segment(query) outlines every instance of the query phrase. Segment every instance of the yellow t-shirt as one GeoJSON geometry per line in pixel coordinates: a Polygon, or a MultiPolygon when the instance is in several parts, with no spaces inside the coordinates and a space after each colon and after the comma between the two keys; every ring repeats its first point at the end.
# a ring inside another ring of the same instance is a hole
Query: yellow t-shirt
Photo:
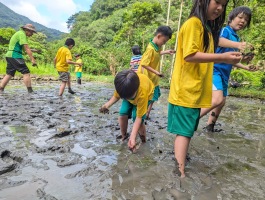
{"type": "Polygon", "coordinates": [[[70,50],[66,47],[65,46],[58,49],[60,50],[57,51],[56,58],[56,68],[58,72],[68,72],[69,68],[69,66],[67,62],[65,61],[68,60],[72,60],[72,56],[70,50]]]}
{"type": "MultiPolygon", "coordinates": [[[[82,66],[76,65],[75,66],[75,72],[82,72],[82,66]]],[[[78,58],[80,59],[76,60],[77,63],[82,63],[82,59],[78,58]]]]}
{"type": "MultiPolygon", "coordinates": [[[[211,107],[212,91],[212,86],[213,62],[209,63],[195,63],[187,62],[183,59],[186,57],[197,52],[204,52],[203,41],[203,36],[204,30],[201,22],[197,17],[192,17],[185,22],[181,28],[178,39],[178,45],[176,59],[170,87],[169,97],[168,101],[172,104],[190,108],[204,108],[211,107]]],[[[212,35],[213,34],[209,34],[209,47],[206,53],[214,53],[214,43],[212,35]]]]}
{"type": "MultiPolygon", "coordinates": [[[[152,99],[153,97],[154,89],[154,85],[152,82],[146,75],[142,74],[137,74],[139,78],[140,82],[140,84],[135,98],[133,99],[125,99],[128,101],[132,104],[136,106],[137,110],[136,116],[140,118],[144,116],[147,112],[148,105],[148,101],[152,99]]],[[[115,90],[114,95],[116,98],[120,98],[119,94],[115,90]]]]}
{"type": "Polygon", "coordinates": [[[146,66],[150,66],[151,67],[155,70],[159,72],[160,72],[160,59],[161,55],[160,54],[161,50],[156,51],[154,47],[149,43],[146,49],[146,50],[143,55],[141,60],[139,69],[138,70],[139,73],[142,73],[148,76],[149,78],[153,83],[155,87],[159,85],[159,81],[160,77],[153,73],[143,68],[142,65],[146,66]]]}

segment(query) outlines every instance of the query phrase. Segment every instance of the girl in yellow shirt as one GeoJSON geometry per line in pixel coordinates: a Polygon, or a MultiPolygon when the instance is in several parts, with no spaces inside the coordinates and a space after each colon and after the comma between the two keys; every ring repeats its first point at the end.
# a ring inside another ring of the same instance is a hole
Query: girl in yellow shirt
{"type": "Polygon", "coordinates": [[[214,50],[217,46],[220,31],[225,19],[225,12],[228,0],[195,0],[189,18],[183,25],[179,33],[177,53],[170,89],[168,101],[169,101],[168,112],[168,131],[176,135],[174,146],[175,157],[179,165],[179,169],[181,177],[185,177],[184,169],[186,156],[191,138],[196,130],[199,122],[200,114],[200,108],[211,107],[213,63],[216,62],[222,62],[234,64],[239,62],[242,57],[240,53],[236,52],[229,52],[221,54],[214,54],[214,50]]]}

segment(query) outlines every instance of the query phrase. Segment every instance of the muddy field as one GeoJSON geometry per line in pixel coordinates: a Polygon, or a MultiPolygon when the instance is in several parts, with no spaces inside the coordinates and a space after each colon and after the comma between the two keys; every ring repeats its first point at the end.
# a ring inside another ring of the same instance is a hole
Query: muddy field
{"type": "Polygon", "coordinates": [[[112,94],[113,90],[111,85],[95,83],[86,83],[81,86],[73,85],[73,89],[79,92],[75,95],[66,94],[61,99],[57,96],[59,83],[34,83],[35,94],[27,94],[26,89],[17,82],[12,82],[7,88],[4,94],[0,94],[0,200],[24,200],[44,199],[48,200],[117,199],[147,200],[152,199],[160,200],[173,199],[184,200],[188,199],[197,200],[263,200],[265,195],[265,122],[265,105],[260,100],[239,99],[230,97],[214,133],[205,133],[203,129],[207,118],[202,119],[199,128],[192,140],[189,152],[190,160],[187,165],[187,177],[181,180],[178,176],[173,156],[173,146],[174,136],[166,132],[167,120],[167,90],[162,90],[163,94],[159,102],[154,105],[154,109],[151,114],[151,120],[147,121],[147,144],[141,144],[137,152],[133,155],[127,148],[127,143],[122,144],[115,139],[119,134],[119,128],[117,120],[120,102],[112,107],[108,115],[99,114],[98,109],[112,94]]]}

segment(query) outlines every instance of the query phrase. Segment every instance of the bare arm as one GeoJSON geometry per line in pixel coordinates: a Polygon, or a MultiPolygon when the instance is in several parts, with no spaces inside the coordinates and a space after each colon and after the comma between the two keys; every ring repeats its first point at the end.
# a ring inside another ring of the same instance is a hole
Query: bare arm
{"type": "Polygon", "coordinates": [[[53,60],[54,63],[54,67],[56,67],[56,61],[57,63],[56,56],[53,60]]]}
{"type": "Polygon", "coordinates": [[[75,62],[71,60],[66,60],[67,63],[70,64],[82,66],[82,63],[75,62]]]}
{"type": "Polygon", "coordinates": [[[32,63],[32,64],[36,64],[36,62],[32,54],[32,52],[27,43],[26,45],[25,43],[24,48],[25,52],[27,53],[30,58],[30,59],[32,63]]]}
{"type": "Polygon", "coordinates": [[[133,151],[135,150],[136,142],[136,137],[140,128],[142,122],[142,118],[140,117],[136,117],[136,119],[133,125],[132,131],[130,137],[130,138],[128,142],[128,146],[130,150],[131,149],[133,151]]]}
{"type": "Polygon", "coordinates": [[[245,49],[247,45],[246,42],[237,42],[229,40],[225,38],[221,38],[223,37],[219,38],[219,42],[218,45],[222,47],[231,48],[233,48],[243,50],[245,49]]]}
{"type": "Polygon", "coordinates": [[[102,106],[99,110],[101,113],[108,113],[109,112],[109,108],[119,100],[121,98],[118,98],[114,96],[112,96],[110,100],[102,106]]]}
{"type": "Polygon", "coordinates": [[[161,50],[160,55],[170,54],[171,55],[175,54],[176,51],[174,50],[164,50],[166,51],[162,51],[161,50]]]}
{"type": "Polygon", "coordinates": [[[235,67],[250,71],[256,71],[259,69],[257,67],[252,64],[248,65],[244,65],[240,63],[235,64],[232,66],[236,66],[235,67]]]}
{"type": "Polygon", "coordinates": [[[235,64],[239,62],[242,58],[241,53],[237,52],[228,52],[220,54],[208,53],[196,52],[196,53],[189,55],[184,58],[186,62],[199,63],[207,63],[209,62],[222,63],[222,62],[230,64],[235,64]]]}
{"type": "Polygon", "coordinates": [[[142,65],[143,68],[157,75],[157,76],[164,77],[162,76],[164,75],[159,72],[155,70],[151,67],[150,66],[146,66],[142,65]]]}

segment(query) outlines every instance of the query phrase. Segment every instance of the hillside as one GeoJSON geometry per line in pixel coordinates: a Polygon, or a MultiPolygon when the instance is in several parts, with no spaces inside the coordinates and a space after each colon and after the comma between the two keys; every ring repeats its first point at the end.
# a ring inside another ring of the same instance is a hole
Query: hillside
{"type": "Polygon", "coordinates": [[[49,41],[53,40],[60,39],[60,36],[64,33],[54,29],[48,28],[36,22],[31,21],[30,19],[24,16],[20,15],[16,13],[0,2],[0,28],[6,27],[10,27],[15,29],[18,30],[20,26],[25,24],[29,23],[33,24],[36,28],[38,32],[42,32],[43,33],[47,36],[47,40],[49,41]]]}

